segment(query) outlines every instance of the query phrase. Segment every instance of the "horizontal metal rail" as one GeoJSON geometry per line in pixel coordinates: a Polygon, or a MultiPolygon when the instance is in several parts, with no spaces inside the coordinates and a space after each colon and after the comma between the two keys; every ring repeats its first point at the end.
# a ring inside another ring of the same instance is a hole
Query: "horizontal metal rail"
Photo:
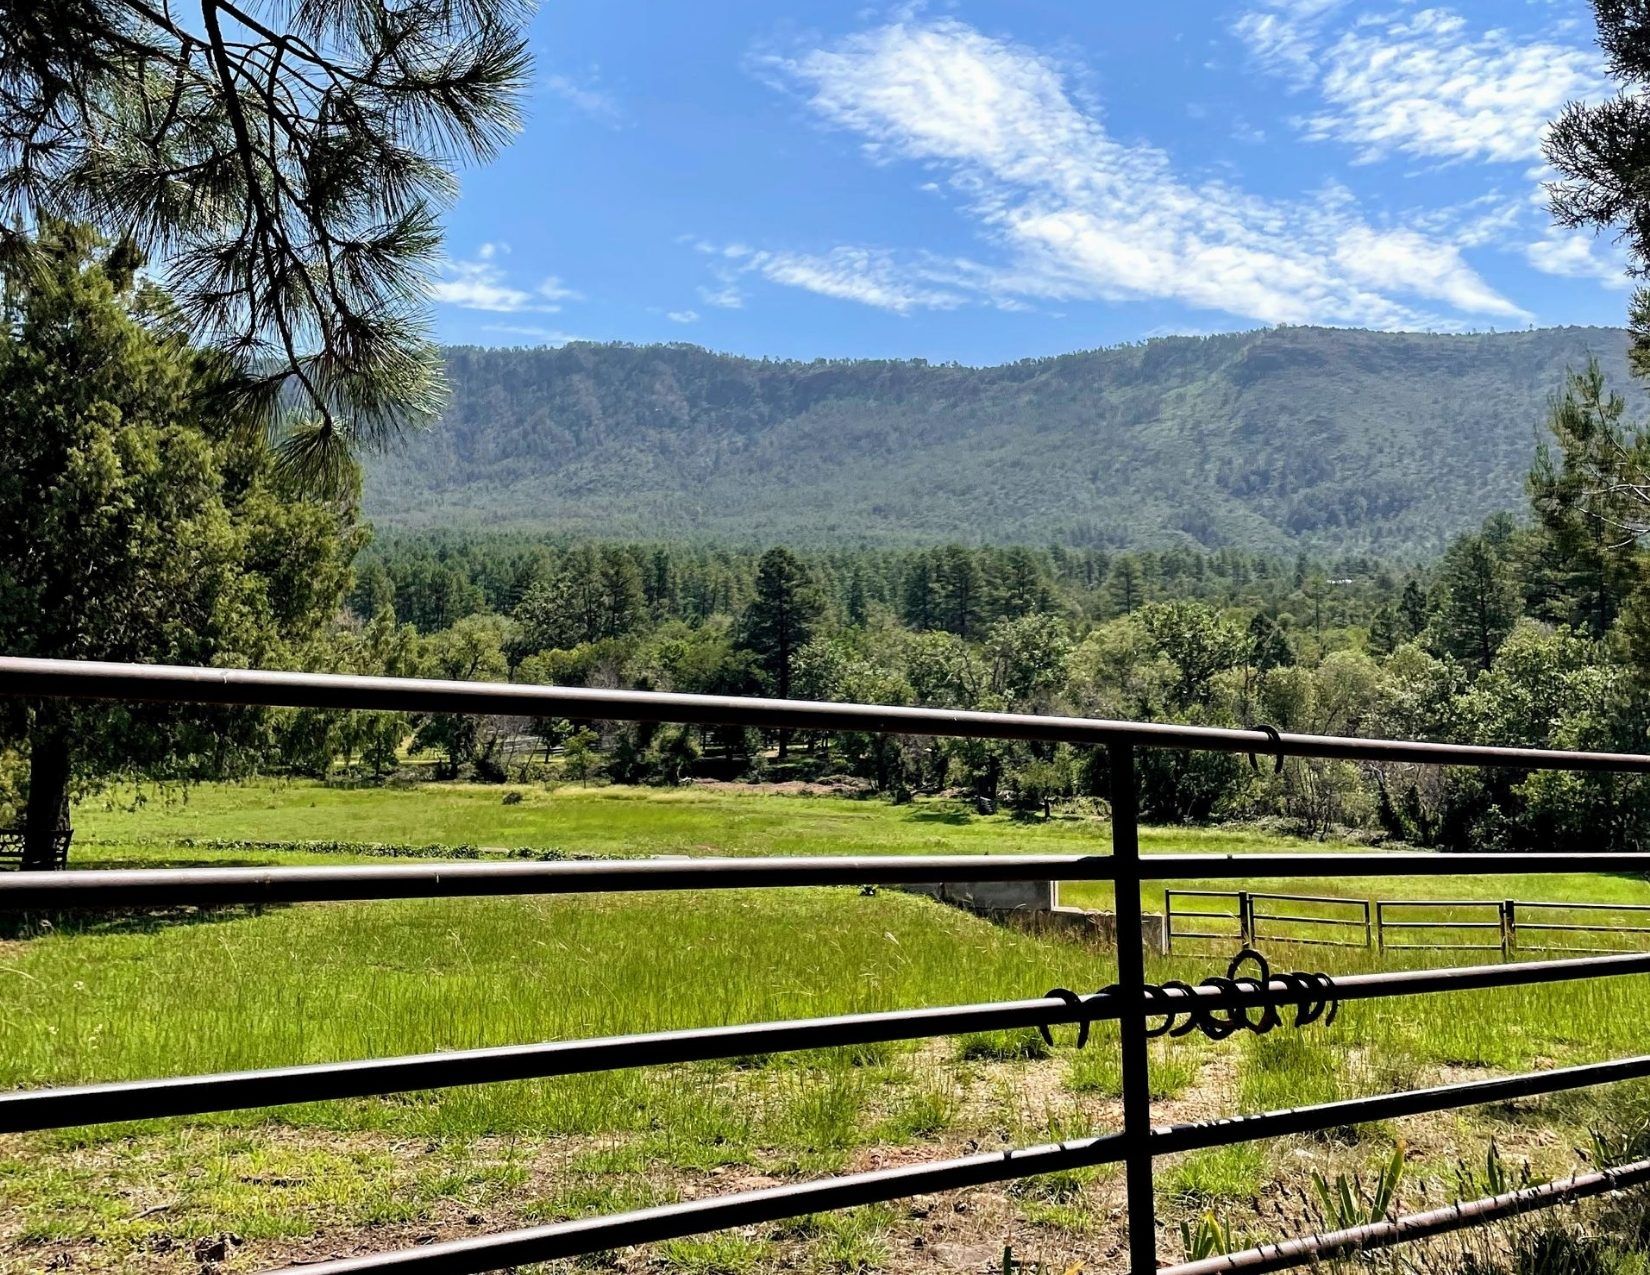
{"type": "MultiPolygon", "coordinates": [[[[14,1091],[0,1094],[0,1133],[201,1114],[390,1093],[732,1058],[749,1055],[922,1039],[974,1032],[1117,1020],[1125,1008],[1116,992],[1099,992],[1074,1005],[1060,998],[1043,998],[538,1043],[237,1072],[14,1091]]],[[[1334,979],[1334,996],[1345,1001],[1491,989],[1650,974],[1650,953],[1627,953],[1599,961],[1561,960],[1349,975],[1334,979]]],[[[1264,988],[1201,986],[1160,990],[1165,1006],[1194,1001],[1215,1010],[1301,1003],[1303,992],[1278,978],[1264,988]]]]}
{"type": "MultiPolygon", "coordinates": [[[[1127,1139],[1119,1133],[1078,1140],[738,1193],[653,1208],[290,1268],[279,1275],[357,1275],[361,1272],[400,1272],[409,1275],[470,1275],[528,1263],[550,1261],[737,1226],[767,1223],[829,1209],[849,1207],[1117,1161],[1126,1155],[1127,1139]]],[[[1149,1138],[1149,1155],[1156,1156],[1440,1111],[1650,1076],[1650,1055],[1621,1060],[1224,1119],[1153,1128],[1149,1138]]]]}
{"type": "Polygon", "coordinates": [[[1567,902],[1512,900],[1516,907],[1520,909],[1532,908],[1537,909],[1606,911],[1615,912],[1650,912],[1650,904],[1631,904],[1588,902],[1567,902]]]}
{"type": "Polygon", "coordinates": [[[1434,929],[1461,930],[1486,929],[1498,931],[1502,928],[1500,922],[1429,921],[1421,921],[1403,922],[1389,921],[1384,924],[1385,929],[1398,929],[1411,930],[1434,929]]]}
{"type": "Polygon", "coordinates": [[[1548,931],[1581,932],[1600,934],[1629,934],[1650,933],[1650,926],[1604,926],[1596,924],[1528,922],[1520,919],[1517,926],[1520,931],[1548,931]]]}
{"type": "MultiPolygon", "coordinates": [[[[627,891],[1049,879],[1105,881],[1115,875],[1111,855],[962,855],[958,856],[857,856],[794,858],[699,858],[487,863],[464,862],[322,867],[142,869],[10,873],[0,878],[0,909],[153,907],[627,891]]],[[[1256,877],[1571,873],[1650,872],[1650,854],[1449,855],[1405,852],[1388,855],[1141,855],[1139,876],[1144,880],[1256,877]]]]}
{"type": "Polygon", "coordinates": [[[468,861],[310,867],[135,869],[11,873],[0,877],[0,909],[30,909],[196,906],[424,898],[752,888],[759,887],[1041,880],[1110,880],[1112,873],[1110,855],[955,855],[951,856],[841,856],[777,858],[651,858],[578,861],[477,863],[468,861]]]}
{"type": "Polygon", "coordinates": [[[1583,1174],[1480,1199],[1459,1203],[1388,1220],[1271,1243],[1236,1252],[1160,1268],[1159,1275],[1257,1275],[1373,1251],[1650,1182],[1650,1159],[1583,1174]]]}
{"type": "Polygon", "coordinates": [[[0,694],[21,697],[60,697],[227,705],[428,712],[750,726],[764,728],[862,732],[1199,749],[1237,753],[1516,768],[1650,773],[1650,755],[1476,746],[1007,713],[564,687],[8,657],[0,657],[0,694]]]}
{"type": "MultiPolygon", "coordinates": [[[[1086,998],[1070,997],[563,1042],[0,1095],[0,1119],[16,1130],[172,1115],[512,1079],[1011,1027],[1115,1018],[1120,1027],[1124,1131],[1067,1143],[836,1178],[302,1267],[310,1275],[360,1271],[475,1272],[1120,1159],[1126,1164],[1129,1267],[1139,1275],[1157,1269],[1150,1164],[1155,1156],[1650,1076],[1650,1056],[1165,1128],[1151,1128],[1146,1024],[1184,996],[1197,997],[1199,1012],[1224,1005],[1309,1004],[1326,990],[1343,1000],[1650,972],[1650,953],[1339,978],[1327,989],[1309,978],[1252,987],[1234,983],[1148,997],[1139,941],[1142,881],[1650,872],[1650,854],[1138,854],[1134,748],[1170,748],[1367,761],[1650,774],[1650,756],[1353,738],[1033,715],[537,686],[0,658],[0,696],[483,714],[1046,741],[1108,748],[1112,788],[1111,855],[628,860],[14,874],[0,880],[0,908],[38,910],[791,886],[1060,879],[1117,882],[1118,988],[1086,998]]],[[[1470,923],[1385,921],[1397,929],[1497,928],[1470,923]]],[[[1498,906],[1481,900],[1410,900],[1390,907],[1498,906]]],[[[1336,917],[1260,918],[1335,925],[1336,917]]]]}
{"type": "Polygon", "coordinates": [[[1283,913],[1275,914],[1255,911],[1251,914],[1255,921],[1267,920],[1364,928],[1366,923],[1361,919],[1298,915],[1283,913]]]}
{"type": "MultiPolygon", "coordinates": [[[[1650,874],[1650,852],[1491,854],[1490,853],[1410,852],[1374,853],[1142,854],[1141,875],[1144,880],[1194,880],[1256,878],[1325,877],[1329,878],[1472,875],[1481,876],[1622,873],[1650,874]]],[[[1484,906],[1485,900],[1465,901],[1484,906]]]]}

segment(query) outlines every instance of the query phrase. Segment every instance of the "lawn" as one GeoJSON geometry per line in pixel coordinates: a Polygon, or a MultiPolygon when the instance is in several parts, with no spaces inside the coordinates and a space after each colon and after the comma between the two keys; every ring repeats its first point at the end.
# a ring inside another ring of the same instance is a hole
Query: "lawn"
{"type": "MultiPolygon", "coordinates": [[[[521,847],[594,855],[1103,854],[1110,852],[1110,824],[1099,816],[1067,814],[1047,821],[1004,814],[981,816],[960,801],[925,800],[905,805],[839,796],[780,794],[721,786],[679,788],[423,784],[413,789],[333,786],[310,781],[202,785],[173,795],[119,790],[85,804],[76,813],[79,866],[222,858],[258,864],[317,861],[290,847],[210,849],[186,841],[438,843],[501,850],[521,847]]],[[[1446,876],[1288,878],[1249,883],[1249,888],[1353,898],[1578,900],[1650,905],[1650,881],[1620,876],[1519,874],[1498,877],[1446,876]]],[[[1369,847],[1284,837],[1243,827],[1147,827],[1139,835],[1145,853],[1369,852],[1369,847]]],[[[1059,891],[1062,904],[1099,910],[1113,907],[1112,885],[1106,882],[1065,882],[1059,891]]],[[[1225,879],[1147,883],[1141,896],[1147,910],[1161,911],[1163,886],[1236,891],[1245,884],[1225,879]]],[[[1452,914],[1416,913],[1415,919],[1452,914]]]]}
{"type": "MultiPolygon", "coordinates": [[[[1064,1031],[1051,1051],[1033,1034],[980,1037],[460,1089],[0,1140],[0,1270],[239,1271],[335,1253],[367,1251],[699,1194],[1118,1127],[1115,1031],[1107,1028],[1080,1053],[1064,1031]]],[[[180,1073],[1032,995],[1056,984],[1089,990],[1111,980],[1111,954],[1007,929],[898,891],[804,889],[319,905],[69,925],[0,942],[4,1087],[180,1073]]],[[[500,789],[348,790],[284,784],[196,788],[182,804],[116,802],[80,811],[79,862],[339,862],[294,848],[203,849],[183,842],[432,841],[608,853],[1078,852],[1106,848],[1106,825],[1094,820],[1017,821],[936,804],[897,807],[845,799],[715,791],[533,790],[508,806],[500,789]]],[[[1635,978],[1345,1005],[1336,1024],[1212,1044],[1193,1037],[1152,1046],[1158,1120],[1191,1119],[1641,1051],[1650,986],[1635,978]]],[[[997,1267],[1002,1253],[1113,1268],[1121,1187],[1109,1169],[1017,1186],[706,1238],[614,1257],[618,1269],[740,1274],[773,1269],[916,1272],[997,1267]]],[[[1605,1099],[1572,1096],[1167,1160],[1158,1169],[1167,1218],[1213,1210],[1260,1234],[1306,1222],[1296,1190],[1314,1173],[1367,1172],[1403,1137],[1412,1180],[1453,1199],[1459,1159],[1481,1164],[1492,1137],[1507,1158],[1553,1173],[1575,1166],[1575,1148],[1630,1105],[1619,1087],[1605,1099]]],[[[1149,829],[1147,849],[1289,848],[1253,833],[1149,829]]],[[[1601,877],[1534,881],[1528,888],[1616,899],[1640,884],[1601,877]]],[[[1291,954],[1277,963],[1343,971],[1376,967],[1376,953],[1291,954]]],[[[1203,978],[1218,962],[1182,956],[1151,961],[1151,978],[1203,978]]],[[[1501,881],[1477,884],[1486,898],[1519,892],[1501,881]]]]}

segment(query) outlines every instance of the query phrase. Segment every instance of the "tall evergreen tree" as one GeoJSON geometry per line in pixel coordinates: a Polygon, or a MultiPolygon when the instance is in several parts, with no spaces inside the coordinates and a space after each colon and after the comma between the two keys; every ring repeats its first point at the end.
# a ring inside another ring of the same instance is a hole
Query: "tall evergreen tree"
{"type": "Polygon", "coordinates": [[[935,576],[937,605],[941,626],[965,640],[979,637],[983,629],[986,613],[986,592],[984,575],[976,553],[960,545],[950,545],[939,551],[935,576]]]}
{"type": "Polygon", "coordinates": [[[1438,644],[1444,652],[1481,671],[1487,669],[1520,615],[1520,600],[1516,583],[1505,562],[1494,552],[1484,535],[1469,535],[1458,540],[1448,549],[1439,570],[1440,604],[1435,624],[1438,644]]]}
{"type": "MultiPolygon", "coordinates": [[[[1549,186],[1550,209],[1556,223],[1565,227],[1615,232],[1628,251],[1631,273],[1641,278],[1650,275],[1650,193],[1643,176],[1650,168],[1650,6],[1630,0],[1593,0],[1598,36],[1611,76],[1619,83],[1619,93],[1591,102],[1571,102],[1549,128],[1544,143],[1545,158],[1563,177],[1549,186]]],[[[1650,288],[1637,289],[1629,306],[1630,362],[1638,375],[1650,374],[1650,288]]]]}
{"type": "MultiPolygon", "coordinates": [[[[10,654],[153,663],[288,666],[334,617],[348,583],[348,562],[357,545],[353,496],[327,504],[295,498],[260,439],[224,413],[215,363],[189,348],[160,292],[138,283],[128,255],[107,262],[90,232],[57,228],[32,250],[39,268],[7,290],[0,353],[0,649],[10,654]]],[[[81,708],[61,701],[22,706],[10,701],[0,707],[0,742],[26,746],[31,763],[25,814],[26,866],[47,867],[55,838],[68,829],[70,792],[126,768],[230,770],[242,719],[158,709],[81,708]]]]}
{"type": "MultiPolygon", "coordinates": [[[[822,600],[808,570],[790,550],[779,546],[764,553],[758,565],[754,596],[742,616],[738,644],[755,655],[773,693],[782,698],[790,698],[795,657],[812,636],[822,609],[822,600]]],[[[788,756],[788,731],[779,735],[779,756],[782,761],[788,756]]]]}
{"type": "Polygon", "coordinates": [[[1541,441],[1527,483],[1532,505],[1551,539],[1560,599],[1569,603],[1566,619],[1600,638],[1611,627],[1627,593],[1634,587],[1638,575],[1632,550],[1650,522],[1650,434],[1625,424],[1625,400],[1609,391],[1597,360],[1590,360],[1585,370],[1568,374],[1564,392],[1553,401],[1546,422],[1551,441],[1541,441]]]}

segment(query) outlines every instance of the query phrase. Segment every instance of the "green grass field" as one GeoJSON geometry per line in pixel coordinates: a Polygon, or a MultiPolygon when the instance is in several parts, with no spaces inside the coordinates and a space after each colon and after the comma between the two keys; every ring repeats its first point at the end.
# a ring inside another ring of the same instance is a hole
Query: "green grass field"
{"type": "MultiPolygon", "coordinates": [[[[77,813],[77,862],[81,867],[227,859],[259,864],[314,861],[290,850],[180,848],[181,840],[332,841],[465,845],[499,849],[522,847],[594,855],[1109,854],[1110,824],[1098,817],[1065,816],[1046,821],[1005,815],[979,816],[959,802],[919,802],[904,806],[835,796],[794,796],[716,788],[559,787],[426,784],[407,789],[333,787],[309,781],[200,786],[170,798],[120,790],[86,804],[77,813]]],[[[1650,882],[1624,877],[1519,874],[1490,878],[1453,875],[1276,880],[1253,888],[1363,898],[1520,898],[1650,904],[1650,882]]],[[[1245,828],[1146,827],[1139,838],[1146,853],[1369,852],[1367,848],[1281,837],[1245,828]]],[[[1061,903],[1107,910],[1114,904],[1110,882],[1065,882],[1061,903]]],[[[1143,892],[1143,907],[1160,910],[1164,883],[1150,883],[1143,892]]],[[[1231,880],[1174,882],[1183,888],[1237,889],[1231,880]]]]}
{"type": "MultiPolygon", "coordinates": [[[[928,1042],[452,1090],[0,1140],[0,1270],[199,1271],[198,1243],[225,1272],[575,1216],[694,1194],[1117,1127],[1115,1032],[1102,1029],[1087,1050],[1048,1049],[1032,1034],[928,1042]]],[[[1070,941],[1024,934],[894,890],[805,889],[324,905],[77,923],[0,942],[0,1086],[13,1087],[194,1072],[1033,995],[1056,983],[1087,991],[1111,980],[1112,956],[1070,941]]],[[[301,849],[191,848],[185,840],[441,842],[610,854],[1104,852],[1108,828],[1094,819],[1022,822],[935,803],[912,806],[732,791],[530,790],[508,806],[500,789],[343,790],[303,783],[199,787],[180,803],[103,801],[80,811],[77,864],[339,862],[301,849]]],[[[1196,1038],[1154,1044],[1159,1120],[1191,1119],[1642,1051],[1647,984],[1639,978],[1346,1005],[1336,1025],[1211,1044],[1196,1038]]],[[[1099,1171],[966,1196],[967,1211],[891,1208],[680,1243],[614,1259],[622,1270],[974,1270],[1014,1251],[1100,1271],[1120,1232],[1116,1175],[1099,1171]]],[[[1169,1217],[1214,1209],[1270,1234],[1247,1201],[1258,1194],[1279,1205],[1308,1173],[1367,1170],[1404,1137],[1415,1181],[1454,1182],[1458,1158],[1480,1161],[1492,1137],[1508,1157],[1559,1173],[1621,1097],[1567,1097],[1162,1162],[1159,1187],[1169,1217]]],[[[1338,883],[1343,892],[1650,901],[1643,882],[1603,877],[1338,883]]],[[[1249,831],[1147,830],[1147,849],[1300,849],[1249,831]]],[[[1275,963],[1337,972],[1378,967],[1377,953],[1275,951],[1275,963]]],[[[1220,962],[1189,956],[1151,961],[1152,978],[1207,976],[1220,962]]],[[[1109,903],[1109,893],[1084,885],[1084,901],[1109,903]]]]}

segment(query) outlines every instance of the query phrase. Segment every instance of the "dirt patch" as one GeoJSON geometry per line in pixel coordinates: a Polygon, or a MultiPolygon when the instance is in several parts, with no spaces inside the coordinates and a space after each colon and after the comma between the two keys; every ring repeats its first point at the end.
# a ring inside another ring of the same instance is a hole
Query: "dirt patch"
{"type": "MultiPolygon", "coordinates": [[[[793,1174],[795,1148],[755,1148],[742,1162],[691,1170],[652,1160],[642,1135],[491,1137],[453,1142],[275,1124],[247,1126],[198,1125],[87,1143],[18,1136],[0,1138],[0,1273],[54,1271],[148,1275],[230,1275],[490,1234],[544,1223],[804,1180],[824,1170],[793,1174]]],[[[1024,1270],[1120,1271],[1126,1242],[1121,1169],[1099,1165],[1081,1172],[903,1200],[856,1214],[747,1227],[717,1239],[645,1247],[547,1270],[750,1272],[865,1268],[914,1275],[999,1271],[1007,1248],[1024,1270]],[[731,1245],[732,1256],[693,1245],[731,1245]]],[[[859,1146],[837,1168],[848,1173],[894,1168],[1120,1126],[1120,1102],[1104,1094],[1071,1092],[1072,1052],[1020,1062],[959,1062],[955,1042],[935,1041],[895,1064],[919,1084],[955,1085],[956,1105],[948,1133],[859,1146]]],[[[1211,1208],[1248,1237],[1273,1238],[1321,1227],[1312,1176],[1364,1175],[1391,1150],[1391,1129],[1350,1139],[1285,1139],[1269,1144],[1254,1196],[1213,1201],[1176,1199],[1170,1189],[1173,1162],[1160,1162],[1159,1249],[1167,1261],[1181,1258],[1178,1221],[1211,1208]]],[[[1565,1129],[1514,1109],[1401,1121],[1412,1177],[1402,1197],[1406,1209],[1455,1197],[1449,1166],[1459,1157],[1479,1160],[1492,1133],[1510,1165],[1529,1157],[1545,1173],[1574,1162],[1565,1129]]],[[[1181,1094],[1154,1103],[1154,1120],[1175,1123],[1215,1119],[1234,1110],[1243,1055],[1233,1044],[1199,1048],[1195,1077],[1181,1094]]],[[[867,1118],[891,1119],[909,1082],[878,1095],[867,1118]]],[[[1474,1078],[1482,1069],[1439,1068],[1413,1078],[1417,1084],[1474,1078]]]]}

